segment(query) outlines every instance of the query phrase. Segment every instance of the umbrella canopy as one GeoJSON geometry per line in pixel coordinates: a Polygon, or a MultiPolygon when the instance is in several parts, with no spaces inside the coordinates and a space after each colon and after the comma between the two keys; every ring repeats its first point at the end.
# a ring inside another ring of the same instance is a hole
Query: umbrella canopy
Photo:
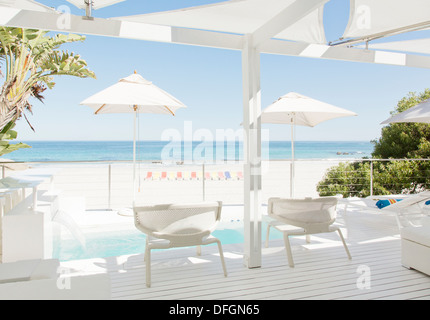
{"type": "Polygon", "coordinates": [[[294,196],[294,143],[294,130],[296,125],[313,127],[322,122],[337,118],[352,116],[356,116],[357,114],[351,111],[334,106],[305,96],[294,92],[291,92],[281,97],[275,102],[262,111],[261,118],[261,123],[284,124],[290,124],[291,126],[292,153],[290,185],[290,197],[294,196]]]}
{"type": "Polygon", "coordinates": [[[281,97],[275,102],[269,106],[262,112],[261,119],[262,123],[285,124],[290,124],[313,127],[322,122],[336,118],[351,116],[356,116],[357,114],[351,111],[334,106],[305,96],[294,92],[291,92],[281,97]]]}
{"type": "Polygon", "coordinates": [[[395,115],[384,121],[380,124],[398,123],[405,122],[415,122],[430,123],[430,99],[429,99],[415,106],[410,108],[405,111],[395,115]]]}
{"type": "Polygon", "coordinates": [[[139,113],[151,113],[175,115],[177,109],[186,107],[184,104],[172,96],[138,74],[135,73],[125,78],[120,79],[117,83],[97,93],[81,102],[81,105],[86,105],[92,108],[96,114],[109,113],[139,113]]]}
{"type": "Polygon", "coordinates": [[[134,113],[133,156],[133,206],[135,202],[136,178],[136,119],[138,113],[144,113],[165,114],[174,116],[177,110],[186,106],[181,102],[135,72],[135,73],[125,78],[120,79],[117,83],[91,96],[80,103],[82,105],[87,105],[95,111],[95,114],[120,113],[134,113]]]}

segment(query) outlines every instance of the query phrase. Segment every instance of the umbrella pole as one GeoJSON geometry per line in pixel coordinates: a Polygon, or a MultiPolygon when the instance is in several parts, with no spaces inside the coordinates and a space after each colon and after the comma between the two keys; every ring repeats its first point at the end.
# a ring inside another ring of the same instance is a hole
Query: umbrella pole
{"type": "Polygon", "coordinates": [[[134,123],[133,142],[133,203],[132,201],[133,207],[135,206],[136,190],[136,126],[137,110],[137,106],[134,106],[134,123]]]}
{"type": "Polygon", "coordinates": [[[295,125],[294,121],[294,117],[292,118],[291,127],[291,142],[292,154],[292,158],[290,172],[290,198],[293,198],[294,196],[294,190],[295,162],[294,138],[294,129],[295,125]]]}

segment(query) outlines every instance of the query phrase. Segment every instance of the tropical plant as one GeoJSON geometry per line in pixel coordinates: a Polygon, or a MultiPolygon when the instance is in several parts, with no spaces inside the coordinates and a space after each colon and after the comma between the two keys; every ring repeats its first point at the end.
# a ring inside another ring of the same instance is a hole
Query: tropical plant
{"type": "Polygon", "coordinates": [[[32,105],[30,101],[32,97],[42,101],[42,94],[47,88],[52,89],[55,85],[54,76],[63,75],[74,76],[83,78],[88,77],[95,78],[95,74],[87,68],[87,63],[76,54],[58,50],[62,44],[85,40],[85,36],[58,34],[50,37],[47,31],[6,27],[0,27],[0,55],[4,80],[3,84],[0,90],[0,131],[10,123],[15,123],[23,114],[31,128],[32,127],[25,115],[25,111],[32,112],[32,105]]]}
{"type": "Polygon", "coordinates": [[[24,143],[9,144],[9,140],[11,140],[16,139],[17,135],[17,133],[15,130],[11,130],[15,127],[15,122],[9,122],[0,132],[0,156],[2,156],[11,152],[24,148],[30,148],[30,146],[24,143]]]}
{"type": "MultiPolygon", "coordinates": [[[[317,189],[320,195],[330,195],[341,194],[345,197],[352,196],[365,197],[372,193],[380,195],[387,194],[412,193],[420,192],[430,185],[430,162],[421,160],[430,157],[430,125],[423,123],[393,123],[383,128],[379,139],[372,141],[374,148],[372,159],[404,159],[406,160],[373,161],[372,170],[369,161],[354,162],[346,164],[342,163],[338,166],[330,168],[326,173],[322,181],[318,184],[317,189]],[[372,174],[372,191],[370,179],[372,174]]],[[[426,89],[422,94],[412,93],[400,100],[392,114],[400,113],[430,98],[430,90],[426,89]]]]}

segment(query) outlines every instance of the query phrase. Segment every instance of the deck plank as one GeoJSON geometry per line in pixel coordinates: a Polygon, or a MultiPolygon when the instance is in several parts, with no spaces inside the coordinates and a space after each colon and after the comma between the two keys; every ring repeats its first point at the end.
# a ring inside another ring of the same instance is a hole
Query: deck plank
{"type": "Polygon", "coordinates": [[[195,248],[186,248],[153,252],[151,259],[152,263],[152,288],[147,288],[145,284],[145,264],[142,254],[83,261],[81,265],[85,270],[85,264],[103,266],[101,270],[110,274],[112,298],[118,300],[140,299],[145,300],[253,300],[323,299],[327,300],[368,299],[407,299],[430,300],[430,277],[414,270],[405,269],[400,263],[400,235],[394,218],[388,214],[369,212],[358,212],[354,210],[340,213],[336,222],[342,229],[353,259],[348,259],[336,233],[313,235],[311,243],[307,244],[302,237],[293,237],[291,240],[295,265],[294,269],[289,267],[282,239],[273,232],[269,247],[263,249],[262,264],[261,268],[249,269],[243,265],[243,244],[223,245],[228,273],[228,277],[224,277],[216,246],[208,246],[203,248],[201,256],[196,256],[195,248]],[[359,289],[356,282],[362,274],[358,271],[360,266],[366,266],[370,272],[370,289],[359,289]]]}

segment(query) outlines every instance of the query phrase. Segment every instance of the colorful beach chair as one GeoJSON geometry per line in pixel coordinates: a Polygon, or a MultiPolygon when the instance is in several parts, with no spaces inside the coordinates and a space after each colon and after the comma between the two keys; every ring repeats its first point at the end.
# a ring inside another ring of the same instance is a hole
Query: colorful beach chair
{"type": "Polygon", "coordinates": [[[160,178],[160,172],[156,171],[157,172],[154,172],[152,176],[152,180],[159,180],[160,178]]]}
{"type": "Polygon", "coordinates": [[[205,174],[205,178],[206,180],[210,180],[211,178],[211,176],[209,172],[206,172],[205,174]]]}
{"type": "Polygon", "coordinates": [[[221,180],[225,180],[226,178],[223,172],[218,172],[218,179],[221,180]]]}
{"type": "Polygon", "coordinates": [[[227,171],[226,170],[225,175],[226,180],[231,180],[232,176],[231,178],[231,175],[229,171],[227,171]]]}
{"type": "Polygon", "coordinates": [[[175,172],[169,172],[169,180],[175,180],[176,179],[175,174],[175,172]]]}
{"type": "Polygon", "coordinates": [[[177,172],[177,174],[176,179],[179,180],[183,180],[182,172],[178,171],[180,172],[177,172]]]}
{"type": "Polygon", "coordinates": [[[183,171],[185,172],[181,172],[181,180],[190,180],[190,172],[188,171],[183,171]]]}
{"type": "Polygon", "coordinates": [[[150,171],[148,171],[146,176],[145,179],[146,180],[152,180],[152,172],[150,171]]]}
{"type": "Polygon", "coordinates": [[[243,174],[240,170],[238,173],[237,171],[237,176],[239,180],[242,180],[243,178],[243,174]]]}
{"type": "Polygon", "coordinates": [[[193,171],[192,173],[191,171],[191,180],[197,180],[197,173],[193,171]]]}
{"type": "Polygon", "coordinates": [[[167,172],[162,172],[161,175],[161,180],[165,180],[167,177],[167,172]]]}

